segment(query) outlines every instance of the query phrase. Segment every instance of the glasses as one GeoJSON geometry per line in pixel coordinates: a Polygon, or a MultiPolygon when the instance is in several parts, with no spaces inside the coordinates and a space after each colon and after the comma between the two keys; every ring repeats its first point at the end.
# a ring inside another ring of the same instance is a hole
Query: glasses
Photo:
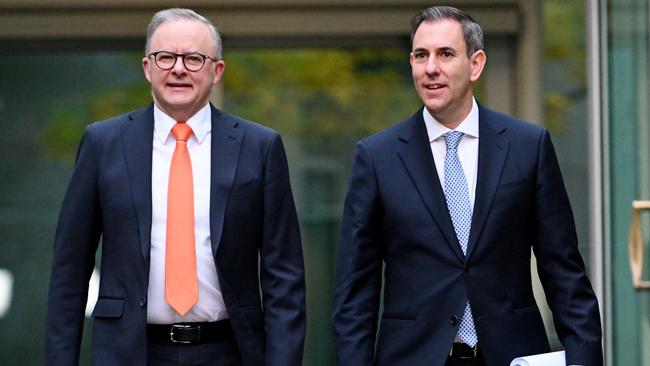
{"type": "Polygon", "coordinates": [[[163,70],[171,70],[175,65],[178,57],[181,57],[184,67],[189,71],[196,72],[202,69],[207,58],[216,62],[219,59],[198,53],[194,53],[178,54],[166,51],[158,51],[149,54],[148,57],[153,56],[156,66],[163,70]]]}

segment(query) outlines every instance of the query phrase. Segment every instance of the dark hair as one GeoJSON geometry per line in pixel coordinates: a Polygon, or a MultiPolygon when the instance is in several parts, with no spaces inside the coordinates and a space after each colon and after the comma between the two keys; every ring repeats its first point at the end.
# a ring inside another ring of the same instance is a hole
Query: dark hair
{"type": "Polygon", "coordinates": [[[467,48],[467,56],[468,58],[477,51],[484,50],[483,32],[479,24],[469,15],[456,8],[448,6],[433,6],[422,11],[414,16],[411,21],[412,32],[411,33],[411,41],[422,22],[434,22],[442,20],[452,20],[461,24],[467,48]]]}

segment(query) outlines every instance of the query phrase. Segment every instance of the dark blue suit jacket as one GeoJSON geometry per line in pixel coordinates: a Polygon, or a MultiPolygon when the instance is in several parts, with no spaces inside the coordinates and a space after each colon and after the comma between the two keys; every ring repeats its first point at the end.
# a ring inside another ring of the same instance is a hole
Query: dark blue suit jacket
{"type": "Polygon", "coordinates": [[[533,296],[530,270],[532,249],[537,259],[537,266],[559,337],[566,349],[567,364],[602,366],[601,331],[597,300],[585,273],[584,265],[578,250],[574,221],[556,157],[547,130],[479,106],[479,150],[476,194],[467,257],[463,257],[446,205],[444,195],[435,167],[421,110],[409,119],[358,143],[350,186],[345,203],[337,266],[333,322],[338,364],[351,366],[376,365],[444,365],[467,300],[471,305],[480,345],[489,366],[506,366],[517,356],[548,352],[549,345],[540,313],[533,296]],[[382,271],[384,288],[381,319],[379,314],[382,271]]]}
{"type": "MultiPolygon", "coordinates": [[[[59,366],[78,364],[89,278],[95,264],[95,254],[101,237],[102,247],[99,297],[93,315],[92,355],[94,365],[146,365],[147,348],[146,325],[151,223],[152,219],[151,179],[153,128],[153,104],[146,108],[91,125],[86,130],[79,149],[73,174],[62,205],[55,239],[46,328],[46,364],[59,366]]],[[[225,302],[244,365],[301,365],[305,330],[304,270],[300,237],[284,149],[278,134],[273,130],[222,112],[212,107],[212,125],[210,209],[210,225],[213,253],[225,302]]]]}

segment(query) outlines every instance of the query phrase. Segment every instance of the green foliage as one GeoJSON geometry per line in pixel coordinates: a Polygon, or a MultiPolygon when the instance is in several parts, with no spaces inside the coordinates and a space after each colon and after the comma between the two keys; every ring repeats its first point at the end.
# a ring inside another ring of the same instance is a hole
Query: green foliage
{"type": "Polygon", "coordinates": [[[544,46],[544,61],[546,71],[544,93],[544,103],[546,126],[552,133],[560,135],[568,130],[566,114],[576,106],[577,101],[584,98],[586,91],[586,21],[585,4],[583,0],[544,0],[543,4],[544,46]]]}
{"type": "Polygon", "coordinates": [[[80,112],[76,110],[68,108],[58,108],[52,112],[52,117],[48,124],[40,133],[41,146],[43,147],[43,153],[48,157],[69,160],[73,159],[75,150],[74,146],[77,146],[81,137],[83,130],[86,125],[80,112]]]}
{"type": "Polygon", "coordinates": [[[91,121],[102,120],[117,115],[125,113],[134,109],[148,105],[152,101],[150,84],[144,82],[128,87],[102,91],[93,96],[88,105],[88,112],[91,121]]]}
{"type": "Polygon", "coordinates": [[[554,134],[562,134],[567,128],[566,123],[565,112],[572,104],[571,100],[564,95],[556,92],[548,92],[544,94],[545,113],[547,122],[545,127],[554,134]]]}
{"type": "Polygon", "coordinates": [[[127,87],[104,90],[88,95],[87,100],[83,102],[81,107],[73,107],[66,105],[57,105],[51,112],[50,121],[40,134],[40,139],[43,152],[48,158],[68,160],[72,160],[86,124],[105,119],[146,105],[151,102],[150,87],[144,82],[139,84],[127,87]]]}
{"type": "Polygon", "coordinates": [[[351,50],[329,49],[304,49],[300,50],[261,50],[234,52],[226,59],[227,66],[224,78],[225,106],[227,110],[253,120],[259,121],[306,143],[307,149],[330,151],[336,150],[341,141],[357,140],[409,116],[418,108],[419,103],[411,83],[407,52],[394,49],[363,49],[351,50]]]}
{"type": "MultiPolygon", "coordinates": [[[[228,54],[224,83],[226,110],[272,127],[286,135],[299,139],[306,150],[320,154],[339,150],[342,141],[355,141],[409,116],[419,107],[420,103],[413,89],[407,52],[399,49],[359,49],[349,50],[333,49],[259,50],[235,51],[228,54]]],[[[51,112],[51,118],[40,139],[48,157],[64,159],[72,159],[85,125],[144,106],[151,101],[150,86],[139,80],[136,84],[105,89],[88,94],[86,100],[79,103],[81,107],[58,105],[51,112]]]]}
{"type": "Polygon", "coordinates": [[[544,45],[544,50],[545,58],[549,60],[570,59],[584,60],[586,53],[585,22],[586,21],[585,4],[583,0],[544,0],[543,5],[544,45]]]}

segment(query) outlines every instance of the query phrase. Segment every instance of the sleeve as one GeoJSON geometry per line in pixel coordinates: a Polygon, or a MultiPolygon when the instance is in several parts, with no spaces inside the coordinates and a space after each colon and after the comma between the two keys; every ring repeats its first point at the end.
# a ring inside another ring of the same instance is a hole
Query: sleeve
{"type": "Polygon", "coordinates": [[[266,330],[265,365],[289,366],[302,364],[304,340],[306,330],[304,266],[299,226],[290,183],[287,161],[283,145],[280,136],[276,134],[269,148],[267,155],[264,189],[264,213],[263,242],[260,255],[260,276],[266,330]]]}
{"type": "Polygon", "coordinates": [[[597,299],[585,272],[585,266],[578,250],[577,237],[574,219],[553,146],[548,133],[545,129],[539,143],[536,191],[536,214],[537,228],[536,241],[533,247],[537,260],[538,271],[546,296],[547,301],[553,314],[554,324],[559,338],[565,347],[567,364],[602,365],[601,324],[597,299]]]}
{"type": "Polygon", "coordinates": [[[53,245],[53,254],[46,317],[45,352],[46,365],[78,365],[84,317],[84,313],[88,292],[88,284],[94,266],[95,256],[102,230],[100,206],[97,188],[97,165],[91,128],[89,126],[84,133],[77,155],[74,170],[62,203],[53,245]]]}
{"type": "Polygon", "coordinates": [[[360,366],[373,364],[381,288],[382,263],[380,238],[383,213],[372,161],[362,142],[357,144],[349,190],[345,200],[337,262],[333,315],[333,328],[337,361],[338,365],[360,366]]]}

